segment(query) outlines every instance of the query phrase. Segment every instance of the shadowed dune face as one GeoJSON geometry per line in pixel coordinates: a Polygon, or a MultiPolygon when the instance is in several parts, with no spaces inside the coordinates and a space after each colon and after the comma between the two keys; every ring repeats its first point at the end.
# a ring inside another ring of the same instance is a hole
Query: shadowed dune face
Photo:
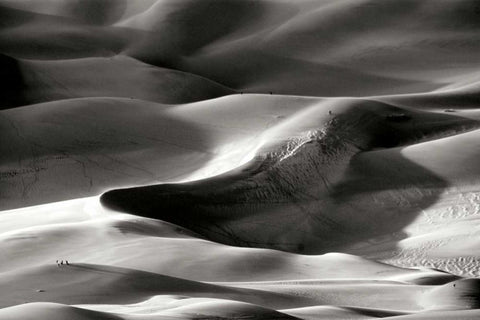
{"type": "Polygon", "coordinates": [[[92,319],[103,320],[122,320],[123,318],[108,313],[104,313],[81,309],[59,304],[51,303],[43,303],[39,302],[39,303],[24,304],[9,308],[0,309],[0,319],[10,319],[39,320],[56,319],[61,318],[61,319],[84,320],[92,319]]]}
{"type": "MultiPolygon", "coordinates": [[[[250,160],[261,143],[264,131],[281,122],[288,116],[308,107],[319,99],[295,97],[288,99],[270,96],[235,95],[191,104],[172,106],[137,99],[99,98],[70,99],[6,110],[0,116],[1,136],[0,151],[1,164],[0,191],[2,198],[0,205],[5,209],[27,204],[35,204],[75,197],[95,195],[110,188],[172,181],[193,180],[227,171],[250,160]],[[245,116],[241,122],[237,116],[245,116]]],[[[96,86],[84,85],[82,90],[93,90],[96,86]]],[[[56,93],[55,86],[45,92],[56,93]]]]}
{"type": "Polygon", "coordinates": [[[421,303],[428,309],[480,309],[480,279],[459,279],[461,280],[454,281],[433,289],[426,295],[422,299],[421,303]]]}
{"type": "Polygon", "coordinates": [[[328,4],[322,3],[308,10],[301,10],[289,19],[263,33],[256,33],[235,41],[227,38],[206,48],[197,54],[186,59],[182,67],[191,70],[235,87],[240,87],[253,91],[262,90],[293,94],[307,94],[329,96],[339,95],[336,90],[343,90],[341,95],[368,95],[379,94],[429,91],[451,81],[453,76],[477,70],[479,49],[476,34],[478,15],[475,1],[442,1],[442,8],[437,8],[432,1],[338,1],[328,4]],[[237,77],[230,77],[224,71],[226,66],[234,68],[237,77]],[[341,89],[332,84],[326,84],[337,78],[342,78],[341,89]],[[216,65],[208,69],[207,65],[216,65]],[[297,83],[296,78],[303,81],[297,83]]]}
{"type": "MultiPolygon", "coordinates": [[[[124,14],[127,9],[128,4],[128,0],[85,0],[81,1],[77,0],[44,0],[40,1],[32,0],[24,0],[20,1],[10,0],[1,0],[0,5],[29,12],[54,16],[64,17],[87,24],[91,24],[106,25],[111,24],[119,20],[124,14]]],[[[147,1],[141,0],[138,2],[145,2],[147,1]]]]}
{"type": "Polygon", "coordinates": [[[0,32],[0,49],[2,53],[18,58],[37,59],[67,59],[92,56],[97,57],[113,55],[121,50],[133,35],[126,30],[121,33],[115,33],[108,27],[86,24],[64,17],[30,12],[23,10],[13,9],[0,3],[0,18],[7,23],[1,25],[0,32]]]}
{"type": "Polygon", "coordinates": [[[85,23],[101,25],[109,25],[119,20],[124,14],[128,4],[128,0],[86,0],[80,1],[75,0],[71,1],[65,1],[62,7],[68,15],[70,17],[76,20],[80,20],[85,23]]]}
{"type": "Polygon", "coordinates": [[[155,67],[125,56],[117,56],[108,58],[92,58],[52,61],[31,61],[27,60],[11,61],[11,65],[18,66],[17,78],[22,78],[23,82],[15,84],[16,77],[12,79],[12,85],[17,85],[17,94],[22,99],[9,107],[66,99],[89,97],[115,97],[137,99],[163,103],[177,104],[210,99],[230,94],[234,91],[213,81],[191,74],[163,68],[155,67]],[[135,83],[142,83],[141,86],[131,85],[135,83]]]}
{"type": "Polygon", "coordinates": [[[174,1],[137,1],[111,0],[15,1],[1,0],[0,4],[6,23],[0,31],[0,50],[15,57],[34,59],[48,59],[111,56],[120,53],[134,57],[151,64],[194,73],[238,90],[324,96],[358,96],[431,91],[456,82],[466,74],[478,71],[479,62],[478,29],[478,3],[471,0],[441,1],[441,5],[435,5],[433,0],[411,1],[301,1],[291,2],[263,0],[259,1],[219,0],[197,1],[188,0],[174,1]]]}
{"type": "Polygon", "coordinates": [[[165,220],[188,228],[210,239],[232,245],[263,247],[313,254],[352,248],[369,239],[385,236],[394,241],[402,238],[401,230],[415,218],[419,211],[430,206],[449,185],[446,181],[402,156],[400,148],[367,151],[378,148],[392,147],[442,133],[449,130],[465,130],[478,126],[477,122],[447,115],[432,115],[411,112],[399,113],[400,109],[375,102],[366,101],[356,106],[357,102],[344,113],[329,120],[323,128],[308,132],[308,136],[296,142],[291,142],[258,157],[244,168],[224,175],[206,180],[178,185],[162,185],[110,191],[102,195],[101,200],[106,207],[147,217],[165,220]]]}
{"type": "MultiPolygon", "coordinates": [[[[310,172],[280,173],[277,168],[248,177],[243,174],[238,177],[218,181],[181,185],[166,185],[109,191],[101,196],[102,203],[109,208],[142,216],[168,221],[188,228],[212,240],[231,245],[273,248],[286,251],[316,254],[347,249],[359,242],[387,235],[398,241],[402,238],[401,230],[415,218],[419,211],[433,204],[447,186],[445,182],[428,171],[411,163],[396,153],[379,160],[395,164],[397,169],[408,169],[410,174],[399,179],[395,170],[384,167],[372,174],[369,165],[355,160],[349,173],[354,179],[330,185],[322,175],[307,176],[310,172]],[[300,186],[293,187],[292,179],[305,179],[300,186]]],[[[315,166],[315,163],[303,163],[302,166],[315,166]]]]}
{"type": "Polygon", "coordinates": [[[5,297],[1,302],[2,308],[22,303],[22,299],[33,302],[48,301],[67,304],[88,304],[137,303],[156,295],[187,295],[191,297],[201,297],[221,299],[229,299],[249,303],[259,304],[268,308],[292,307],[308,303],[308,299],[302,297],[298,298],[285,294],[253,289],[239,288],[193,281],[152,273],[123,268],[86,264],[72,264],[66,267],[44,266],[22,270],[19,275],[15,276],[4,274],[0,278],[0,282],[3,288],[15,289],[17,295],[5,297]],[[36,291],[31,290],[32,286],[43,288],[43,295],[38,295],[36,291]],[[73,290],[68,290],[69,285],[73,290]],[[118,294],[110,294],[114,291],[118,294]]]}
{"type": "Polygon", "coordinates": [[[97,194],[120,183],[128,185],[142,184],[181,178],[200,168],[212,158],[210,149],[213,133],[180,119],[171,117],[165,112],[168,106],[138,100],[105,98],[60,101],[38,106],[12,109],[0,115],[1,144],[0,165],[2,175],[0,179],[0,189],[2,196],[2,207],[7,208],[30,204],[37,204],[40,198],[42,203],[97,194]],[[183,167],[174,166],[178,161],[182,161],[183,167]],[[172,124],[176,127],[175,131],[170,130],[172,124]]]}
{"type": "Polygon", "coordinates": [[[272,1],[208,0],[204,1],[184,0],[170,0],[166,1],[159,1],[143,13],[121,22],[116,26],[146,31],[147,40],[143,45],[128,53],[138,56],[148,55],[144,58],[167,60],[176,59],[180,56],[192,55],[198,50],[225,37],[240,37],[248,31],[255,32],[261,27],[263,18],[268,18],[269,11],[277,12],[277,20],[291,10],[295,12],[295,8],[286,4],[276,3],[272,1]],[[162,41],[160,45],[163,50],[152,52],[151,40],[162,41]],[[162,30],[162,34],[157,33],[162,30]]]}
{"type": "Polygon", "coordinates": [[[24,102],[22,91],[24,88],[24,81],[20,67],[18,61],[10,57],[0,54],[0,84],[2,88],[0,92],[0,110],[5,109],[23,104],[24,102]]]}
{"type": "Polygon", "coordinates": [[[181,68],[216,80],[238,90],[245,90],[249,92],[268,92],[272,91],[278,94],[285,94],[315,96],[319,95],[328,97],[342,95],[351,96],[374,95],[423,91],[429,91],[437,88],[441,85],[422,81],[398,79],[361,72],[356,70],[326,63],[313,63],[305,60],[288,57],[247,49],[240,52],[234,48],[225,52],[213,53],[208,56],[197,56],[185,60],[185,67],[181,66],[181,68]],[[231,72],[224,72],[226,64],[231,72]],[[333,81],[331,79],[342,79],[341,83],[333,81]],[[301,77],[302,81],[295,81],[301,77]],[[234,73],[235,77],[230,76],[234,73]]]}
{"type": "Polygon", "coordinates": [[[96,311],[54,303],[31,303],[0,310],[0,319],[4,320],[8,319],[19,318],[26,320],[38,320],[61,319],[84,320],[96,319],[97,320],[125,320],[134,319],[138,320],[159,319],[180,319],[184,320],[201,319],[234,319],[249,318],[261,320],[276,319],[289,319],[293,320],[299,318],[273,310],[249,304],[219,299],[208,299],[180,297],[169,297],[163,299],[172,306],[158,312],[153,315],[140,313],[133,316],[126,314],[115,314],[108,312],[104,312],[96,311]]]}

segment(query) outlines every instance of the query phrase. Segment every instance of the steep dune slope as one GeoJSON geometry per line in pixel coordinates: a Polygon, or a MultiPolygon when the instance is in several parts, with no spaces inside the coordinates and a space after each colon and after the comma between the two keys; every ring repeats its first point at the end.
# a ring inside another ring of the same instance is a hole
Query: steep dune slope
{"type": "MultiPolygon", "coordinates": [[[[185,178],[196,179],[226,171],[251,159],[262,144],[272,145],[296,137],[287,144],[305,143],[309,138],[306,132],[319,130],[318,123],[331,121],[328,111],[338,109],[339,113],[351,104],[358,104],[353,100],[330,100],[309,98],[253,95],[237,95],[218,99],[173,107],[132,99],[94,98],[75,100],[68,100],[4,111],[2,115],[3,142],[1,147],[4,151],[2,159],[4,191],[2,198],[13,203],[4,202],[3,208],[15,207],[15,201],[24,201],[24,205],[39,203],[39,197],[45,197],[41,202],[96,194],[111,186],[125,186],[185,178]],[[42,188],[36,187],[37,176],[41,177],[41,183],[49,184],[50,179],[58,179],[60,170],[74,170],[69,176],[81,176],[80,180],[69,182],[70,189],[59,188],[54,194],[45,194],[42,188]],[[186,162],[181,166],[173,166],[179,156],[186,162]],[[186,141],[192,138],[199,139],[199,143],[186,141]],[[162,155],[152,161],[152,154],[162,155]],[[316,104],[310,111],[306,109],[316,104]],[[59,136],[53,132],[63,132],[59,136]],[[123,158],[119,161],[119,153],[123,158]],[[78,131],[89,128],[84,132],[78,131]]],[[[404,111],[385,105],[381,113],[372,112],[378,103],[359,100],[357,110],[366,109],[355,113],[361,118],[351,121],[360,123],[371,117],[367,122],[372,129],[378,125],[375,131],[362,133],[364,142],[354,141],[362,151],[372,142],[375,146],[389,147],[413,141],[445,131],[447,135],[453,130],[466,130],[475,122],[452,114],[431,113],[435,120],[428,120],[429,114],[417,114],[418,119],[396,124],[395,116],[404,111]]],[[[32,98],[41,93],[50,94],[52,99],[56,94],[94,94],[95,86],[77,85],[72,77],[72,93],[64,87],[58,88],[55,81],[50,80],[51,90],[41,90],[41,86],[34,87],[29,91],[32,98]]],[[[153,95],[156,91],[143,90],[138,95],[153,95]]],[[[121,81],[105,91],[112,90],[122,86],[121,81]]],[[[347,115],[345,124],[341,124],[346,131],[350,123],[347,115]]],[[[171,94],[177,95],[175,88],[171,94]]],[[[121,94],[129,93],[122,89],[121,94]]],[[[160,95],[166,98],[163,90],[160,95]]]]}
{"type": "Polygon", "coordinates": [[[21,70],[18,61],[8,56],[0,54],[0,85],[4,89],[0,91],[0,110],[19,105],[23,104],[25,100],[24,100],[22,92],[23,90],[23,79],[21,70]]]}
{"type": "Polygon", "coordinates": [[[44,202],[95,194],[116,185],[121,181],[126,184],[143,184],[157,180],[161,181],[181,177],[201,167],[211,157],[208,147],[208,133],[180,120],[177,121],[163,114],[166,106],[140,100],[105,98],[60,101],[8,110],[1,114],[2,140],[2,205],[7,207],[22,204],[44,202]],[[185,166],[177,167],[173,165],[181,159],[185,166]],[[178,131],[169,130],[175,122],[178,131]],[[59,187],[53,192],[51,188],[59,187]]]}
{"type": "Polygon", "coordinates": [[[22,0],[18,1],[14,0],[1,0],[0,4],[7,7],[41,14],[64,17],[87,24],[100,25],[108,25],[116,22],[129,16],[134,15],[146,10],[156,2],[156,0],[139,0],[135,1],[115,0],[86,0],[82,1],[72,0],[22,0]]]}
{"type": "Polygon", "coordinates": [[[0,116],[2,135],[0,139],[2,176],[1,181],[1,205],[3,209],[27,205],[97,194],[111,187],[125,186],[186,179],[197,179],[227,171],[251,159],[262,140],[261,134],[271,126],[282,121],[286,117],[313,103],[316,99],[306,98],[250,97],[240,95],[180,106],[170,106],[134,99],[98,98],[64,100],[3,111],[0,116]],[[244,121],[237,121],[239,115],[245,115],[244,121]],[[246,115],[247,107],[251,112],[246,115]]]}
{"type": "Polygon", "coordinates": [[[37,13],[10,8],[0,4],[0,52],[17,58],[38,59],[65,59],[85,57],[98,57],[111,56],[123,49],[130,40],[134,38],[137,33],[126,30],[120,32],[108,27],[87,24],[64,17],[37,13]]]}
{"type": "Polygon", "coordinates": [[[51,303],[31,303],[29,304],[24,304],[8,308],[0,309],[0,319],[24,319],[26,320],[35,319],[39,320],[56,319],[89,320],[89,319],[108,320],[121,320],[121,317],[110,314],[81,309],[59,304],[51,303]]]}
{"type": "Polygon", "coordinates": [[[1,273],[27,266],[31,267],[51,264],[60,258],[94,264],[111,265],[157,273],[199,281],[275,281],[297,279],[342,279],[354,276],[367,281],[388,278],[402,277],[402,281],[412,281],[417,277],[448,278],[445,274],[415,270],[407,270],[343,254],[329,254],[318,256],[306,256],[265,249],[231,247],[201,239],[198,235],[177,226],[160,221],[131,216],[120,215],[107,211],[100,206],[97,198],[89,198],[4,212],[1,217],[0,244],[4,260],[0,268],[1,273]]]}
{"type": "MultiPolygon", "coordinates": [[[[432,6],[433,1],[363,1],[359,2],[349,1],[342,1],[329,6],[320,8],[290,21],[265,38],[265,50],[271,50],[276,55],[334,65],[383,76],[420,81],[427,81],[433,84],[454,81],[454,77],[477,70],[478,60],[476,35],[478,16],[477,4],[473,1],[442,1],[441,7],[432,6]]],[[[398,89],[391,87],[391,93],[398,89]]]]}
{"type": "Polygon", "coordinates": [[[311,94],[327,96],[336,95],[343,89],[342,95],[372,95],[374,91],[386,93],[401,93],[427,91],[458,80],[463,74],[478,70],[478,43],[477,39],[478,3],[467,1],[443,1],[441,6],[435,6],[432,1],[339,1],[332,3],[317,2],[317,7],[301,10],[305,3],[297,4],[298,13],[279,25],[274,25],[263,32],[252,33],[250,37],[234,39],[225,37],[185,60],[184,68],[195,71],[221,82],[237,81],[236,85],[247,89],[272,91],[284,93],[311,94]],[[229,77],[224,69],[236,70],[236,77],[229,77]],[[213,60],[216,64],[216,69],[206,69],[213,60]]]}
{"type": "Polygon", "coordinates": [[[2,108],[12,107],[57,100],[85,97],[119,97],[145,100],[162,103],[181,103],[209,99],[233,93],[233,90],[198,76],[174,70],[151,66],[125,56],[118,56],[107,58],[90,58],[52,61],[15,59],[6,56],[2,58],[4,69],[1,79],[4,79],[7,90],[2,108]],[[142,82],[142,86],[134,85],[142,82]]]}
{"type": "MultiPolygon", "coordinates": [[[[32,268],[26,268],[3,274],[0,278],[3,290],[10,290],[16,294],[2,296],[2,308],[26,302],[48,301],[67,304],[122,304],[137,303],[156,295],[178,295],[183,296],[233,300],[255,304],[267,308],[277,309],[284,308],[297,308],[318,305],[329,305],[336,304],[348,306],[379,308],[377,309],[398,308],[410,311],[422,310],[434,292],[441,291],[443,287],[433,286],[410,285],[394,281],[356,281],[352,279],[333,281],[299,281],[263,282],[224,284],[210,284],[128,269],[116,267],[75,263],[67,265],[57,266],[53,264],[32,268]],[[400,296],[404,299],[398,302],[400,296]]],[[[436,303],[440,308],[455,300],[458,305],[465,303],[471,303],[471,299],[462,297],[462,291],[450,292],[453,299],[436,303]]],[[[474,297],[478,292],[478,288],[467,283],[467,289],[474,297]]],[[[443,286],[453,286],[449,283],[443,286]]]]}
{"type": "Polygon", "coordinates": [[[271,145],[267,143],[250,164],[226,175],[207,180],[178,185],[174,184],[110,191],[101,196],[102,202],[109,207],[126,212],[169,221],[186,227],[217,241],[235,245],[268,247],[290,251],[316,253],[334,250],[369,238],[397,233],[417,215],[418,211],[431,205],[448,186],[448,182],[401,155],[400,148],[365,152],[380,147],[389,147],[478,127],[478,122],[451,115],[408,111],[373,102],[353,100],[330,102],[335,115],[325,117],[324,104],[315,105],[268,131],[274,137],[276,131],[291,137],[303,125],[303,134],[282,144],[271,145]],[[404,172],[400,177],[398,171],[404,172]]]}
{"type": "Polygon", "coordinates": [[[232,301],[213,299],[199,299],[183,297],[179,297],[177,302],[175,298],[163,300],[172,300],[175,302],[170,302],[170,307],[153,313],[151,305],[149,312],[144,314],[131,314],[130,312],[115,314],[105,312],[93,311],[87,309],[52,303],[33,303],[7,308],[0,310],[0,319],[8,319],[15,318],[44,320],[51,319],[70,319],[81,320],[85,319],[112,320],[127,320],[134,319],[138,320],[159,319],[203,319],[207,318],[222,319],[242,318],[246,317],[258,319],[296,319],[295,317],[272,310],[249,304],[232,301]]]}
{"type": "Polygon", "coordinates": [[[461,81],[464,74],[478,72],[478,4],[471,0],[452,1],[444,0],[438,7],[433,0],[411,1],[315,1],[207,1],[143,1],[133,3],[125,1],[87,2],[63,1],[59,3],[43,0],[31,6],[29,1],[2,1],[6,23],[0,35],[1,50],[16,57],[52,59],[63,57],[109,56],[121,52],[149,63],[195,73],[236,89],[245,91],[326,96],[358,96],[428,91],[461,81]],[[95,15],[81,16],[90,8],[97,8],[95,15]],[[13,21],[18,25],[11,29],[13,21]]]}
{"type": "Polygon", "coordinates": [[[314,96],[320,95],[329,97],[342,95],[349,96],[364,96],[384,94],[428,91],[438,88],[441,84],[435,84],[424,81],[406,80],[360,72],[354,69],[323,63],[314,63],[300,59],[280,56],[272,53],[249,49],[241,51],[237,48],[227,49],[222,52],[186,59],[186,65],[179,67],[205,76],[237,89],[249,92],[273,92],[277,94],[288,94],[314,96]],[[300,82],[294,79],[302,79],[300,82]],[[230,72],[225,72],[226,68],[230,72]]]}
{"type": "Polygon", "coordinates": [[[85,264],[74,264],[59,266],[52,264],[39,267],[26,269],[9,273],[4,273],[0,278],[3,290],[14,290],[15,294],[3,297],[1,306],[5,307],[19,304],[25,301],[47,301],[71,304],[93,304],[131,303],[142,301],[154,295],[165,294],[184,295],[196,297],[204,297],[221,298],[263,305],[272,308],[301,306],[313,302],[307,298],[297,298],[287,295],[249,289],[235,288],[192,281],[151,273],[115,267],[85,264]]]}
{"type": "MultiPolygon", "coordinates": [[[[4,230],[17,230],[2,233],[1,250],[6,254],[7,272],[2,274],[2,302],[15,303],[26,301],[54,301],[64,303],[86,303],[90,305],[80,307],[117,314],[122,317],[129,315],[142,316],[142,310],[156,311],[157,316],[178,315],[189,311],[213,315],[226,310],[233,312],[238,309],[227,301],[213,300],[207,297],[228,298],[255,303],[268,307],[306,308],[310,306],[335,304],[350,305],[354,309],[324,308],[320,315],[329,310],[330,317],[339,316],[349,310],[351,316],[400,314],[398,309],[419,310],[425,306],[417,301],[429,301],[438,285],[456,279],[436,271],[402,269],[342,254],[329,254],[321,256],[303,256],[259,249],[233,248],[198,240],[195,235],[186,233],[177,227],[133,217],[120,218],[113,213],[95,213],[96,208],[88,207],[86,211],[75,209],[76,203],[58,205],[58,212],[44,206],[51,214],[49,219],[36,208],[14,210],[10,214],[30,214],[32,226],[47,223],[46,227],[26,227],[11,225],[4,230]],[[77,263],[77,261],[103,262],[115,266],[129,264],[137,270],[156,266],[157,270],[180,275],[193,279],[223,279],[236,282],[222,283],[214,287],[153,274],[105,266],[77,263]],[[172,307],[169,301],[180,299],[165,297],[139,306],[119,305],[148,298],[152,294],[178,294],[202,298],[206,304],[186,303],[187,309],[172,307]],[[71,264],[58,267],[53,262],[57,257],[68,258],[71,264]],[[67,224],[60,222],[73,219],[72,214],[79,214],[76,219],[81,221],[67,224]],[[410,285],[417,282],[431,284],[426,286],[410,285]],[[372,310],[355,310],[368,305],[372,310]],[[82,217],[93,220],[87,223],[81,222],[82,217]],[[398,311],[379,310],[392,307],[398,311]],[[232,287],[243,288],[247,290],[227,289],[232,287]]],[[[262,311],[249,307],[241,312],[252,315],[262,311]]],[[[451,292],[461,302],[462,296],[451,292]]],[[[12,309],[1,310],[8,315],[12,309]]],[[[449,303],[447,298],[442,305],[449,303]]]]}

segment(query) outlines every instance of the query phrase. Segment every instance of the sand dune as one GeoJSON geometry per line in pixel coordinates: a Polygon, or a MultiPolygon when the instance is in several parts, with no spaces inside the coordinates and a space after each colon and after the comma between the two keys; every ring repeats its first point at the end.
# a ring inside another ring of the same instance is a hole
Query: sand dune
{"type": "Polygon", "coordinates": [[[154,67],[124,56],[117,56],[108,58],[90,58],[67,60],[41,61],[35,60],[13,60],[7,56],[3,58],[6,69],[6,78],[10,78],[7,84],[10,88],[10,104],[3,107],[12,107],[43,102],[84,97],[118,97],[145,100],[162,103],[182,103],[213,98],[233,93],[232,90],[203,78],[190,74],[162,68],[154,67]],[[149,86],[132,86],[131,83],[145,83],[149,86]]]}
{"type": "Polygon", "coordinates": [[[95,0],[80,1],[70,0],[61,0],[57,1],[49,0],[36,1],[26,0],[17,1],[7,0],[2,0],[0,3],[5,6],[34,13],[63,17],[88,24],[101,25],[110,25],[137,13],[147,9],[155,3],[155,0],[140,0],[135,2],[119,0],[109,0],[105,1],[95,0]]]}
{"type": "Polygon", "coordinates": [[[3,111],[1,118],[2,136],[2,184],[1,188],[3,196],[2,207],[6,208],[97,194],[111,187],[126,186],[173,180],[197,179],[227,171],[248,161],[253,157],[257,148],[263,144],[263,132],[289,115],[313,103],[314,99],[293,97],[287,100],[268,96],[250,97],[239,95],[189,105],[171,106],[136,99],[92,98],[64,100],[3,111]],[[257,108],[252,104],[251,114],[241,122],[236,121],[238,115],[245,113],[240,109],[245,103],[255,103],[260,98],[264,107],[257,108]],[[52,180],[57,181],[64,171],[64,179],[68,180],[69,188],[65,190],[62,183],[51,184],[52,180]],[[45,195],[43,185],[59,189],[45,195]],[[213,115],[221,117],[223,124],[218,124],[213,115]],[[29,134],[20,134],[27,127],[29,134]],[[177,123],[174,130],[170,130],[173,123],[177,123]],[[182,166],[174,165],[182,160],[182,166]],[[136,126],[131,125],[136,118],[136,126]]]}
{"type": "Polygon", "coordinates": [[[76,261],[94,264],[111,265],[157,273],[191,280],[217,282],[252,281],[277,281],[319,279],[340,279],[351,278],[353,274],[363,280],[395,279],[410,282],[422,277],[431,278],[445,277],[444,273],[403,269],[353,256],[337,253],[314,256],[295,255],[283,252],[266,249],[231,247],[201,239],[197,235],[179,227],[165,222],[125,215],[120,215],[107,211],[100,206],[96,197],[3,212],[1,217],[0,244],[4,259],[0,271],[4,272],[18,268],[48,265],[63,257],[76,261]]]}
{"type": "Polygon", "coordinates": [[[71,319],[80,320],[85,319],[114,320],[118,320],[123,318],[111,314],[91,311],[53,303],[29,303],[7,308],[0,309],[0,319],[55,319],[71,319]]]}
{"type": "MultiPolygon", "coordinates": [[[[319,125],[324,120],[323,126],[308,128],[301,137],[287,142],[263,154],[259,152],[254,160],[240,171],[208,180],[179,185],[163,185],[122,190],[110,191],[101,196],[103,203],[114,209],[169,221],[186,227],[212,239],[234,245],[267,247],[296,252],[319,253],[340,249],[352,242],[364,241],[370,238],[397,233],[414,218],[417,210],[430,206],[449,185],[442,177],[436,174],[440,169],[430,172],[427,168],[405,156],[403,151],[415,147],[397,148],[366,152],[381,147],[391,147],[401,144],[475,128],[478,124],[467,119],[435,113],[416,113],[373,102],[352,101],[345,103],[336,101],[335,116],[324,117],[324,104],[313,106],[290,123],[286,120],[280,127],[283,133],[291,126],[298,129],[298,123],[319,125]],[[398,170],[405,172],[402,176],[397,175],[398,170]],[[222,213],[228,207],[229,215],[222,213]],[[297,226],[291,230],[292,222],[297,226]],[[416,126],[417,121],[424,124],[416,126]]],[[[470,148],[471,144],[466,143],[461,145],[470,148]]]]}
{"type": "Polygon", "coordinates": [[[2,39],[2,51],[15,57],[53,59],[64,57],[111,56],[121,52],[152,64],[174,68],[195,73],[239,90],[325,96],[358,96],[401,93],[422,92],[447,86],[460,81],[463,74],[478,71],[478,50],[476,34],[475,3],[470,0],[444,1],[442,6],[432,6],[432,1],[365,1],[358,3],[350,1],[298,1],[294,2],[274,1],[176,1],[89,1],[85,2],[65,1],[13,1],[4,0],[0,3],[4,8],[5,21],[13,20],[18,25],[11,30],[12,23],[5,23],[2,39]],[[80,13],[91,11],[96,14],[84,15],[80,13]],[[80,37],[81,45],[75,43],[80,37]],[[58,27],[64,30],[59,34],[58,27]]]}
{"type": "Polygon", "coordinates": [[[64,59],[88,57],[98,57],[111,56],[120,51],[125,47],[129,40],[135,37],[136,33],[126,30],[118,32],[108,27],[86,24],[76,20],[60,16],[38,13],[11,8],[6,4],[0,3],[0,15],[2,22],[0,30],[0,48],[2,53],[18,58],[37,59],[64,59]]]}
{"type": "Polygon", "coordinates": [[[207,318],[222,319],[232,319],[248,317],[258,319],[298,319],[294,317],[272,310],[234,301],[207,299],[198,299],[181,297],[176,306],[154,313],[150,311],[145,314],[139,314],[123,313],[115,314],[89,310],[81,308],[52,303],[31,303],[0,310],[0,319],[20,318],[25,319],[73,319],[77,320],[86,319],[95,319],[108,320],[112,319],[125,320],[134,319],[145,320],[154,318],[157,319],[203,319],[207,318]]]}
{"type": "Polygon", "coordinates": [[[280,306],[295,307],[309,302],[308,298],[304,299],[279,293],[273,293],[257,290],[226,287],[181,279],[135,270],[106,266],[74,263],[69,265],[57,266],[53,264],[17,271],[13,274],[7,273],[2,274],[0,281],[4,290],[15,290],[15,295],[2,299],[2,307],[14,305],[30,301],[47,301],[72,304],[111,303],[129,303],[141,301],[151,296],[164,293],[204,297],[221,298],[260,304],[277,309],[280,306]]]}
{"type": "Polygon", "coordinates": [[[480,317],[479,182],[480,129],[479,4],[474,0],[201,0],[0,0],[0,265],[0,319],[106,319],[131,320],[154,319],[476,319],[480,317]]]}
{"type": "MultiPolygon", "coordinates": [[[[1,296],[4,303],[15,304],[30,301],[50,301],[72,304],[89,304],[88,309],[108,311],[101,304],[132,303],[147,299],[152,294],[178,294],[196,297],[227,298],[253,303],[269,308],[303,308],[318,305],[329,305],[335,302],[345,306],[395,309],[391,313],[410,310],[419,301],[418,294],[424,296],[438,285],[456,279],[437,281],[442,273],[426,270],[403,269],[373,262],[343,254],[329,254],[321,256],[305,256],[255,249],[229,247],[199,239],[175,226],[130,216],[121,217],[111,212],[90,212],[101,208],[89,207],[85,212],[72,209],[79,206],[78,200],[69,204],[58,204],[57,214],[50,206],[44,206],[51,214],[49,220],[43,222],[45,215],[39,214],[31,228],[24,225],[10,225],[6,230],[19,230],[3,232],[1,246],[6,263],[2,279],[2,288],[12,288],[18,294],[1,296]],[[115,269],[97,263],[112,265],[129,265],[137,270],[156,268],[155,272],[164,272],[197,280],[230,281],[216,284],[223,288],[247,288],[247,292],[206,286],[200,283],[162,276],[155,273],[142,273],[133,269],[115,269]],[[68,257],[72,265],[57,267],[53,261],[58,257],[68,257]],[[418,279],[432,279],[429,285],[410,285],[418,279]],[[412,297],[399,304],[398,295],[412,297]],[[91,261],[97,265],[79,263],[75,261],[91,261]],[[70,223],[58,223],[70,219],[70,223]],[[43,223],[45,227],[33,227],[43,223]]],[[[34,218],[39,208],[33,207],[22,211],[34,218]]],[[[155,308],[163,308],[166,304],[158,302],[155,308]]],[[[358,311],[359,315],[378,311],[358,311]]],[[[123,307],[108,307],[109,312],[123,307]]],[[[23,214],[18,210],[14,210],[10,214],[23,214]]],[[[424,305],[417,305],[417,310],[424,305]]]]}

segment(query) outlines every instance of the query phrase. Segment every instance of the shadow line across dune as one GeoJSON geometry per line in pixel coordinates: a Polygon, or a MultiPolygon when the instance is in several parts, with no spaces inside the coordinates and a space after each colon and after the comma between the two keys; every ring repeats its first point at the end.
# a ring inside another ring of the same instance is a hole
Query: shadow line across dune
{"type": "Polygon", "coordinates": [[[316,132],[300,145],[283,147],[276,151],[260,155],[244,166],[222,175],[199,181],[177,184],[166,184],[108,191],[101,196],[101,204],[113,209],[141,216],[167,221],[189,229],[213,241],[236,246],[261,247],[306,254],[319,254],[334,251],[356,253],[370,246],[382,247],[389,253],[394,252],[397,242],[405,236],[402,230],[414,220],[420,212],[435,203],[449,185],[447,181],[402,155],[403,142],[414,137],[419,132],[412,132],[410,137],[406,137],[391,127],[379,125],[380,117],[356,110],[333,120],[323,129],[316,132]]]}
{"type": "MultiPolygon", "coordinates": [[[[386,155],[386,160],[403,169],[407,174],[398,177],[398,173],[385,167],[372,172],[365,159],[371,155],[366,154],[357,156],[349,169],[351,177],[337,184],[328,186],[329,191],[313,195],[308,192],[308,188],[319,189],[317,185],[298,186],[297,191],[292,191],[291,187],[282,185],[283,176],[268,175],[269,183],[255,186],[255,178],[265,172],[252,175],[248,172],[182,184],[167,184],[109,191],[101,196],[102,203],[109,208],[145,217],[164,220],[189,229],[214,241],[234,246],[261,247],[310,254],[318,254],[345,249],[372,238],[389,236],[383,240],[400,240],[403,228],[416,218],[417,214],[434,203],[448,186],[444,180],[401,156],[399,149],[386,155]],[[272,192],[267,197],[263,191],[272,192]]],[[[321,180],[316,182],[323,185],[321,180]]]]}
{"type": "Polygon", "coordinates": [[[112,98],[86,98],[65,100],[5,110],[0,115],[0,180],[1,208],[5,209],[82,197],[100,193],[113,187],[139,185],[180,178],[200,168],[214,156],[211,151],[213,133],[192,123],[169,116],[163,111],[169,106],[139,100],[112,98]],[[45,195],[43,191],[48,184],[48,190],[55,190],[45,195]],[[183,162],[184,166],[175,166],[180,158],[183,162]]]}

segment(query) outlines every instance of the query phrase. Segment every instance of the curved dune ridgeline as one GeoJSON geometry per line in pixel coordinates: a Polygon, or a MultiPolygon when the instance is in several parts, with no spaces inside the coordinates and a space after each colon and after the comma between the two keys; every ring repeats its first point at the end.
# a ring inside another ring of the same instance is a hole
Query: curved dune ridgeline
{"type": "MultiPolygon", "coordinates": [[[[376,237],[388,235],[401,239],[401,229],[413,220],[421,209],[428,208],[449,185],[446,180],[401,156],[402,144],[417,143],[453,130],[464,131],[478,127],[478,122],[451,115],[438,115],[407,111],[376,102],[352,100],[348,103],[338,103],[340,113],[325,119],[322,127],[310,129],[295,139],[270,147],[241,169],[205,180],[181,184],[171,184],[110,191],[101,196],[102,203],[113,209],[179,224],[203,235],[210,239],[232,245],[264,247],[296,252],[319,253],[344,249],[353,243],[376,237]]],[[[303,123],[314,123],[315,112],[324,113],[322,109],[315,107],[286,125],[278,124],[284,131],[303,123]]]]}
{"type": "Polygon", "coordinates": [[[0,320],[32,319],[41,320],[262,319],[480,319],[480,161],[480,2],[469,0],[0,0],[0,320]]]}

